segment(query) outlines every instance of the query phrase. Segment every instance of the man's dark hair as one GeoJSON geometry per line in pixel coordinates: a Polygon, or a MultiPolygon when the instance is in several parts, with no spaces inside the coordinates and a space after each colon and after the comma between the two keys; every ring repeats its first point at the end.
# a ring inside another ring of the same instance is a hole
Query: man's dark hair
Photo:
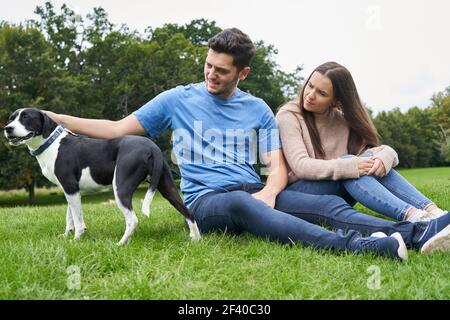
{"type": "Polygon", "coordinates": [[[255,54],[256,50],[254,45],[249,36],[244,33],[240,30],[236,28],[230,28],[222,31],[213,37],[208,41],[208,47],[213,50],[219,53],[224,53],[229,54],[233,56],[233,63],[236,68],[240,71],[245,67],[249,66],[251,61],[255,54]]]}

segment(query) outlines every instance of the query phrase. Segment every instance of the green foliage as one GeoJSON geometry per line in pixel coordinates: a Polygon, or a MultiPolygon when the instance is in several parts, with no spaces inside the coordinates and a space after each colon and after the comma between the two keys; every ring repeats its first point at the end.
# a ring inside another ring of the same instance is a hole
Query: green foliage
{"type": "MultiPolygon", "coordinates": [[[[45,99],[51,102],[49,98],[52,89],[51,82],[64,78],[64,71],[53,67],[53,61],[51,57],[51,48],[39,30],[28,26],[20,26],[16,27],[3,23],[0,27],[0,86],[3,90],[0,90],[0,124],[3,128],[10,113],[17,108],[25,106],[35,106],[45,99]]],[[[0,188],[25,188],[31,191],[36,183],[40,186],[49,184],[41,175],[36,175],[40,170],[35,159],[29,156],[26,150],[22,148],[13,150],[4,143],[0,143],[0,188]]]]}
{"type": "Polygon", "coordinates": [[[83,27],[83,21],[82,17],[69,8],[64,3],[61,7],[61,13],[57,14],[54,10],[53,6],[51,2],[47,2],[42,6],[38,6],[35,11],[35,14],[39,15],[41,21],[32,21],[33,25],[44,32],[53,48],[52,52],[54,60],[59,68],[72,70],[76,70],[80,68],[79,54],[82,49],[79,38],[80,34],[79,29],[83,27]]]}
{"type": "Polygon", "coordinates": [[[209,39],[221,31],[214,21],[211,22],[205,19],[196,19],[187,24],[183,26],[180,26],[176,24],[165,24],[162,28],[158,28],[155,30],[148,30],[150,34],[151,39],[160,42],[166,42],[169,38],[178,33],[180,33],[193,44],[197,46],[206,46],[209,39]]]}
{"type": "Polygon", "coordinates": [[[275,57],[277,50],[271,45],[266,45],[261,41],[256,43],[256,54],[251,64],[251,72],[246,80],[240,83],[240,88],[264,100],[271,108],[275,113],[279,107],[297,93],[298,85],[302,79],[299,74],[301,70],[300,66],[294,73],[286,73],[280,70],[275,61],[275,57]]]}
{"type": "Polygon", "coordinates": [[[380,113],[375,117],[374,122],[381,136],[382,143],[389,145],[397,151],[400,161],[400,166],[409,168],[416,167],[424,167],[449,165],[450,161],[450,87],[445,91],[434,95],[432,99],[433,102],[431,106],[425,109],[414,107],[403,113],[397,108],[387,112],[385,111],[380,113]]]}
{"type": "Polygon", "coordinates": [[[434,120],[438,127],[439,133],[439,142],[441,145],[441,154],[446,162],[450,163],[450,86],[445,91],[435,94],[432,98],[433,104],[431,108],[432,115],[434,120]]]}

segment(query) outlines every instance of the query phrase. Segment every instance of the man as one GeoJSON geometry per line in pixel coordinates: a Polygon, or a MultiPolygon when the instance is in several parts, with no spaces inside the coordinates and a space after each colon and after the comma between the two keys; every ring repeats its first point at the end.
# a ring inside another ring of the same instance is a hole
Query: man
{"type": "Polygon", "coordinates": [[[46,112],[52,119],[74,132],[97,138],[111,138],[127,135],[148,135],[153,138],[167,129],[171,129],[175,155],[182,177],[181,187],[186,205],[192,210],[201,232],[221,230],[236,233],[247,232],[284,243],[298,242],[310,246],[360,252],[370,251],[378,254],[404,260],[407,254],[402,237],[413,247],[419,248],[436,234],[427,224],[395,223],[363,214],[356,211],[340,198],[335,196],[318,196],[283,190],[287,184],[287,173],[273,113],[264,101],[238,89],[238,83],[246,78],[250,71],[249,65],[255,53],[255,47],[248,36],[236,28],[224,30],[208,41],[209,48],[204,67],[205,82],[179,87],[163,92],[131,115],[119,121],[84,119],[46,112]],[[260,150],[261,158],[267,166],[268,176],[265,187],[254,169],[256,145],[260,150]],[[318,217],[327,222],[337,222],[340,228],[348,229],[347,233],[329,231],[315,224],[318,217]],[[363,238],[359,232],[349,229],[356,229],[368,234],[379,230],[394,235],[363,238]],[[303,217],[315,223],[308,222],[298,217],[303,217]]]}

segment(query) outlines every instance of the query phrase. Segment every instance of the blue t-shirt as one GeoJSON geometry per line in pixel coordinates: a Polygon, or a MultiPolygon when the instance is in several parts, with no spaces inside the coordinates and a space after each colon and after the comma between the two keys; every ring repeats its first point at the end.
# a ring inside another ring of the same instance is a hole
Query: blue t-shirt
{"type": "Polygon", "coordinates": [[[184,195],[185,204],[189,206],[197,199],[206,193],[239,183],[261,183],[260,178],[253,168],[253,164],[261,163],[259,155],[281,148],[277,127],[272,111],[263,100],[237,89],[232,97],[225,99],[207,92],[205,83],[198,83],[185,86],[179,86],[160,94],[133,113],[152,139],[167,129],[172,129],[173,152],[181,174],[181,189],[184,195]]]}

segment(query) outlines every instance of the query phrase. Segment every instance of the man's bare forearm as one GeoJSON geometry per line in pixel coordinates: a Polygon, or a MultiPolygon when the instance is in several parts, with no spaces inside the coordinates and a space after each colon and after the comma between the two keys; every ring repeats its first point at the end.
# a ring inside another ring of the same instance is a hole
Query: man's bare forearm
{"type": "Polygon", "coordinates": [[[288,180],[287,175],[287,171],[283,171],[284,169],[285,168],[280,168],[278,172],[275,173],[268,176],[264,190],[274,196],[278,195],[287,186],[288,180]]]}
{"type": "Polygon", "coordinates": [[[60,115],[60,124],[65,125],[63,126],[75,133],[84,135],[95,138],[111,139],[120,136],[116,129],[116,125],[115,121],[100,119],[89,119],[79,118],[67,115],[60,115]]]}
{"type": "Polygon", "coordinates": [[[263,161],[268,167],[269,176],[268,176],[265,187],[260,191],[252,194],[252,196],[259,200],[263,201],[264,203],[273,208],[275,207],[276,198],[279,193],[285,188],[288,182],[288,176],[283,154],[280,148],[280,150],[273,151],[263,155],[263,161]]]}
{"type": "Polygon", "coordinates": [[[288,173],[283,154],[281,149],[271,153],[271,156],[269,168],[269,175],[267,179],[265,187],[266,191],[276,195],[282,191],[287,186],[288,180],[288,173]]]}
{"type": "Polygon", "coordinates": [[[144,135],[145,131],[135,116],[131,115],[123,119],[117,121],[113,121],[104,119],[90,119],[80,118],[68,115],[58,114],[48,111],[44,111],[49,117],[57,123],[62,125],[69,130],[75,133],[84,135],[95,138],[106,139],[110,139],[126,135],[144,135]]]}

